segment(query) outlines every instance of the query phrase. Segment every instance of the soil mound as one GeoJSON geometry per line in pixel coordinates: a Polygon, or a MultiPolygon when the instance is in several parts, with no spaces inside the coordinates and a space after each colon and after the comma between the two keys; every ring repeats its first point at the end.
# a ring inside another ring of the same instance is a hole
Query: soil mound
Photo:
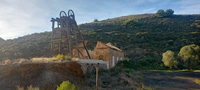
{"type": "Polygon", "coordinates": [[[0,68],[0,90],[17,90],[17,87],[27,87],[31,85],[34,87],[39,87],[40,90],[54,90],[58,87],[56,86],[63,82],[64,81],[68,80],[73,83],[76,84],[81,83],[79,82],[83,80],[83,73],[81,67],[81,65],[75,62],[61,62],[57,63],[32,63],[13,65],[1,65],[0,68]]]}

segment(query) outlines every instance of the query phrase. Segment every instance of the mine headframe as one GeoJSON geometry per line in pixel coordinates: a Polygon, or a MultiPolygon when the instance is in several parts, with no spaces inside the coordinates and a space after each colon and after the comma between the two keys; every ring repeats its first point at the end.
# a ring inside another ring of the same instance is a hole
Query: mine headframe
{"type": "Polygon", "coordinates": [[[66,54],[66,53],[72,57],[74,57],[72,52],[73,48],[77,48],[76,49],[78,53],[78,57],[80,58],[80,54],[82,55],[79,49],[78,44],[81,42],[83,45],[85,49],[89,59],[90,59],[90,56],[86,46],[84,42],[84,40],[75,20],[75,15],[73,11],[71,10],[70,9],[66,15],[66,13],[65,11],[61,11],[59,16],[61,17],[53,18],[51,19],[52,25],[51,43],[51,49],[52,55],[62,54],[66,54]],[[64,48],[66,49],[63,49],[64,48]]]}

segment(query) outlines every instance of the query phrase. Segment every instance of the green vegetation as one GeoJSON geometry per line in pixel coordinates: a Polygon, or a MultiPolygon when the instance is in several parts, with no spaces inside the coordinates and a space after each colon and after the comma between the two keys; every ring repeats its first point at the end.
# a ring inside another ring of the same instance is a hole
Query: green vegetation
{"type": "Polygon", "coordinates": [[[72,83],[68,81],[63,81],[60,85],[59,87],[58,85],[56,90],[75,90],[75,85],[74,84],[70,84],[72,83]]]}
{"type": "Polygon", "coordinates": [[[94,22],[98,22],[98,19],[94,19],[94,22]]]}
{"type": "Polygon", "coordinates": [[[178,55],[180,56],[178,57],[181,57],[184,62],[185,62],[189,60],[195,60],[199,62],[200,62],[200,49],[198,45],[192,44],[193,45],[189,45],[182,47],[178,55]]]}
{"type": "Polygon", "coordinates": [[[162,54],[162,59],[158,57],[148,57],[140,59],[135,59],[137,60],[132,59],[128,61],[123,61],[119,63],[123,63],[123,68],[128,72],[132,72],[128,70],[130,69],[141,70],[172,70],[191,69],[196,70],[200,69],[200,62],[199,60],[200,54],[199,52],[200,50],[198,45],[193,44],[191,45],[187,45],[182,47],[178,55],[180,56],[178,57],[176,57],[174,52],[170,50],[168,50],[162,54]]]}
{"type": "Polygon", "coordinates": [[[184,63],[186,67],[191,68],[189,69],[194,69],[197,68],[195,69],[199,68],[196,66],[200,65],[200,49],[198,45],[192,44],[193,45],[189,45],[182,47],[178,55],[184,63]]]}
{"type": "Polygon", "coordinates": [[[156,15],[159,17],[172,17],[174,12],[172,9],[168,9],[165,11],[161,9],[157,11],[156,15]]]}
{"type": "Polygon", "coordinates": [[[145,58],[136,60],[132,60],[126,61],[127,60],[120,62],[118,62],[123,64],[123,69],[124,67],[125,71],[130,72],[131,72],[131,70],[129,71],[129,69],[139,70],[162,70],[169,69],[165,67],[162,62],[160,57],[149,57],[145,58]]]}
{"type": "Polygon", "coordinates": [[[174,67],[176,68],[178,63],[179,62],[175,59],[174,55],[174,51],[173,53],[171,50],[169,50],[162,54],[163,57],[162,60],[165,66],[167,66],[171,68],[174,67]]]}
{"type": "Polygon", "coordinates": [[[58,54],[56,58],[58,60],[62,60],[60,61],[66,60],[67,56],[66,56],[62,54],[58,54]]]}

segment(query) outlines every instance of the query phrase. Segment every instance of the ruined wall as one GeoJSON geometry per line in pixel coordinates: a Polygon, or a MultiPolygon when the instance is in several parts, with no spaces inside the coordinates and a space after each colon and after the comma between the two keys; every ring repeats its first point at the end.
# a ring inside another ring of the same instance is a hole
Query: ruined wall
{"type": "Polygon", "coordinates": [[[116,50],[110,49],[109,48],[110,56],[110,67],[112,67],[116,65],[118,61],[119,62],[120,60],[124,60],[124,53],[116,50]]]}
{"type": "Polygon", "coordinates": [[[81,66],[83,73],[86,74],[94,73],[96,70],[97,65],[99,69],[100,70],[104,70],[109,69],[109,62],[100,60],[92,59],[79,59],[78,62],[81,66]]]}

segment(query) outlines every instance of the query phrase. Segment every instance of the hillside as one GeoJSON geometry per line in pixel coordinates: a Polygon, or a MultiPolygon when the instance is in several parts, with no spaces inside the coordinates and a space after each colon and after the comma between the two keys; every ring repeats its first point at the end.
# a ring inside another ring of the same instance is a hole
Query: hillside
{"type": "MultiPolygon", "coordinates": [[[[200,45],[200,15],[174,15],[171,17],[158,17],[154,14],[143,14],[139,15],[132,15],[119,17],[105,20],[101,21],[83,24],[79,25],[79,28],[83,34],[84,38],[89,41],[88,48],[93,49],[97,40],[101,41],[105,43],[110,42],[125,51],[128,57],[136,59],[150,57],[160,57],[163,52],[167,50],[171,50],[177,53],[182,46],[190,44],[195,44],[200,45]]],[[[29,35],[15,39],[6,41],[2,44],[0,44],[0,60],[10,59],[23,58],[28,58],[46,56],[50,56],[50,40],[51,32],[45,32],[43,33],[37,33],[29,35]]]]}
{"type": "Polygon", "coordinates": [[[4,43],[6,41],[0,37],[0,44],[4,43]]]}
{"type": "Polygon", "coordinates": [[[134,15],[126,16],[110,19],[105,20],[98,22],[96,22],[85,24],[80,25],[80,29],[84,30],[85,34],[88,34],[85,36],[89,41],[91,37],[96,40],[91,40],[90,42],[99,40],[105,42],[111,42],[115,45],[126,51],[128,53],[129,57],[137,57],[142,55],[140,54],[147,56],[161,55],[164,51],[168,50],[172,50],[176,52],[177,53],[182,46],[190,44],[195,44],[199,45],[200,43],[200,39],[199,35],[200,29],[200,15],[172,15],[174,16],[168,18],[158,17],[154,14],[144,14],[140,15],[134,15]]]}

